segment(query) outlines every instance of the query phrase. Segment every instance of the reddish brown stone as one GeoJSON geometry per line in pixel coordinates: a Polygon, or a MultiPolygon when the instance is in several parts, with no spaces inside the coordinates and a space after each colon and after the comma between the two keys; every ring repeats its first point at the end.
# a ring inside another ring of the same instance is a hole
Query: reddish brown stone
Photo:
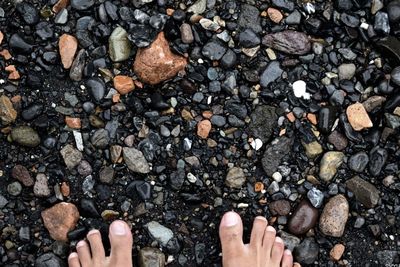
{"type": "Polygon", "coordinates": [[[271,212],[273,216],[279,215],[281,216],[285,216],[289,214],[291,209],[290,202],[286,200],[278,200],[271,202],[269,205],[269,209],[271,212]]]}
{"type": "Polygon", "coordinates": [[[274,23],[279,24],[283,18],[283,16],[281,12],[277,9],[273,8],[268,8],[267,12],[269,17],[274,23]]]}
{"type": "Polygon", "coordinates": [[[25,186],[29,187],[34,185],[34,181],[29,172],[27,168],[21,165],[17,165],[12,169],[11,174],[13,178],[19,181],[25,186]]]}
{"type": "Polygon", "coordinates": [[[58,13],[59,12],[64,8],[66,8],[69,4],[69,0],[60,0],[53,6],[52,10],[54,13],[58,13]]]}
{"type": "Polygon", "coordinates": [[[81,119],[79,118],[75,118],[67,116],[66,118],[65,116],[65,121],[67,126],[72,129],[80,129],[81,127],[81,119]]]}
{"type": "Polygon", "coordinates": [[[6,60],[8,60],[12,58],[12,56],[8,50],[7,49],[3,49],[5,50],[0,51],[0,55],[6,60]]]}
{"type": "Polygon", "coordinates": [[[61,202],[48,209],[44,210],[41,214],[44,224],[44,225],[49,232],[51,237],[55,240],[60,241],[68,241],[67,233],[75,228],[80,216],[77,208],[74,204],[63,202],[61,202]]]}
{"type": "Polygon", "coordinates": [[[134,71],[143,82],[153,85],[157,84],[161,82],[172,78],[176,76],[179,72],[184,70],[187,63],[186,58],[173,54],[170,49],[168,42],[165,38],[164,33],[160,32],[155,40],[149,47],[145,48],[141,48],[138,50],[134,64],[134,71]]]}
{"type": "Polygon", "coordinates": [[[11,80],[16,80],[20,78],[20,74],[19,73],[14,65],[10,65],[6,67],[5,70],[10,73],[8,77],[11,80]]]}
{"type": "Polygon", "coordinates": [[[330,254],[331,259],[335,261],[339,261],[343,254],[345,250],[345,246],[342,244],[337,244],[331,249],[330,254]]]}
{"type": "Polygon", "coordinates": [[[128,76],[118,75],[119,76],[115,76],[113,80],[115,89],[122,95],[128,94],[130,92],[134,90],[135,86],[132,78],[128,76]]]}
{"type": "Polygon", "coordinates": [[[73,63],[74,57],[78,47],[78,42],[76,38],[74,36],[66,34],[63,34],[59,39],[59,51],[61,58],[62,64],[65,69],[69,69],[73,63]]]}
{"type": "Polygon", "coordinates": [[[360,131],[366,128],[371,128],[373,125],[372,121],[371,121],[367,112],[363,105],[360,103],[356,103],[349,106],[348,107],[346,111],[347,116],[348,120],[352,127],[355,131],[360,131]]]}
{"type": "Polygon", "coordinates": [[[317,221],[318,217],[318,210],[311,205],[308,200],[302,200],[294,212],[292,216],[289,221],[288,226],[289,232],[296,235],[300,235],[304,234],[314,227],[317,221]]]}
{"type": "Polygon", "coordinates": [[[8,125],[12,123],[16,120],[17,116],[17,112],[14,108],[10,100],[7,96],[2,95],[1,97],[0,95],[0,118],[1,122],[5,125],[8,125]]]}
{"type": "Polygon", "coordinates": [[[197,126],[197,135],[202,138],[205,139],[207,138],[211,129],[211,122],[208,120],[204,120],[200,122],[199,122],[197,126]]]}
{"type": "Polygon", "coordinates": [[[64,197],[68,197],[70,194],[70,189],[69,185],[65,182],[64,181],[61,185],[61,192],[64,197]]]}

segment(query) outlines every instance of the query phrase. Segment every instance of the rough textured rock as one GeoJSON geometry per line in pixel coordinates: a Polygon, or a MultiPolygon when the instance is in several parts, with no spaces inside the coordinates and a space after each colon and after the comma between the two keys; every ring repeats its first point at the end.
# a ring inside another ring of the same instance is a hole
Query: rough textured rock
{"type": "Polygon", "coordinates": [[[262,43],[264,45],[280,51],[288,54],[299,55],[303,55],[307,53],[311,50],[311,43],[307,35],[302,32],[298,32],[290,30],[280,32],[276,33],[268,34],[263,38],[262,43]]]}
{"type": "Polygon", "coordinates": [[[378,204],[380,197],[380,192],[374,185],[363,179],[358,176],[356,176],[351,179],[347,181],[346,182],[346,186],[349,190],[353,192],[357,200],[358,201],[368,208],[372,208],[376,206],[378,204]]]}
{"type": "Polygon", "coordinates": [[[341,152],[334,151],[330,151],[325,153],[321,160],[320,167],[319,176],[323,181],[328,182],[332,180],[336,174],[338,169],[342,163],[344,158],[344,154],[341,152]]]}
{"type": "Polygon", "coordinates": [[[55,240],[60,241],[68,241],[67,234],[70,231],[74,229],[79,219],[79,213],[77,208],[74,204],[63,202],[61,202],[48,209],[44,210],[41,214],[44,224],[46,228],[49,232],[51,237],[55,240]]]}
{"type": "Polygon", "coordinates": [[[64,261],[56,255],[52,253],[49,252],[39,256],[35,261],[35,267],[65,267],[66,265],[64,261]]]}
{"type": "Polygon", "coordinates": [[[314,238],[306,238],[298,245],[294,251],[295,260],[302,264],[313,264],[316,259],[318,258],[319,248],[318,244],[315,242],[314,238]]]}
{"type": "Polygon", "coordinates": [[[11,124],[12,123],[16,120],[17,116],[17,112],[14,108],[9,98],[3,95],[1,96],[0,97],[0,119],[2,124],[7,125],[11,124]]]}
{"type": "Polygon", "coordinates": [[[150,168],[142,152],[134,148],[123,147],[123,154],[124,160],[130,170],[134,172],[141,173],[148,173],[150,172],[150,168]]]}
{"type": "Polygon", "coordinates": [[[344,232],[349,213],[349,206],[346,198],[342,195],[338,195],[331,198],[325,206],[322,213],[320,217],[319,227],[321,232],[325,235],[336,237],[341,237],[344,232]]]}
{"type": "Polygon", "coordinates": [[[135,87],[133,79],[131,77],[122,75],[116,75],[113,80],[115,89],[122,95],[128,94],[129,92],[133,91],[135,87]]]}
{"type": "Polygon", "coordinates": [[[272,215],[277,216],[275,215],[285,216],[289,214],[291,209],[290,202],[286,200],[282,199],[281,200],[277,200],[270,203],[268,207],[272,214],[272,215]]]}
{"type": "Polygon", "coordinates": [[[155,221],[151,221],[145,225],[151,237],[157,241],[163,246],[166,246],[171,239],[172,239],[174,235],[172,231],[168,228],[155,221]]]}
{"type": "Polygon", "coordinates": [[[277,124],[278,117],[275,112],[277,108],[270,106],[263,105],[257,107],[254,112],[250,115],[251,119],[249,127],[249,131],[252,136],[260,139],[264,143],[268,142],[271,137],[274,130],[277,124]]]}
{"type": "Polygon", "coordinates": [[[164,267],[165,265],[165,255],[158,249],[157,248],[145,247],[140,250],[138,255],[139,259],[139,266],[142,267],[164,267]]]}
{"type": "Polygon", "coordinates": [[[199,122],[197,126],[197,135],[202,138],[205,139],[207,138],[211,130],[212,126],[210,121],[208,120],[203,120],[199,122]]]}
{"type": "Polygon", "coordinates": [[[352,127],[355,131],[360,131],[364,129],[373,127],[373,124],[368,115],[364,107],[361,103],[355,103],[355,104],[348,106],[346,112],[348,120],[352,127]]]}
{"type": "Polygon", "coordinates": [[[74,168],[81,162],[82,158],[83,157],[81,152],[73,147],[74,146],[69,144],[62,148],[60,152],[62,156],[67,167],[67,168],[72,169],[74,168]]]}
{"type": "Polygon", "coordinates": [[[246,179],[245,175],[242,169],[238,167],[232,167],[228,172],[225,181],[225,183],[228,187],[233,188],[240,189],[243,185],[245,183],[246,179]]]}
{"type": "Polygon", "coordinates": [[[265,152],[262,159],[262,164],[264,171],[268,174],[266,175],[272,176],[274,172],[276,172],[277,169],[281,162],[284,157],[290,154],[293,143],[293,138],[289,138],[284,136],[277,138],[270,143],[266,148],[265,152]]]}
{"type": "Polygon", "coordinates": [[[125,29],[119,26],[115,28],[110,36],[109,41],[109,53],[110,57],[113,62],[120,62],[125,60],[129,58],[131,51],[131,44],[129,40],[128,39],[128,34],[125,29]]]}
{"type": "Polygon", "coordinates": [[[31,176],[27,168],[21,165],[15,165],[11,172],[12,177],[17,180],[21,182],[24,186],[28,186],[29,187],[34,185],[34,180],[31,176]]]}
{"type": "Polygon", "coordinates": [[[59,39],[59,51],[61,58],[62,63],[65,69],[69,69],[73,63],[74,57],[78,47],[78,43],[77,39],[73,36],[68,34],[63,34],[59,39]]]}
{"type": "Polygon", "coordinates": [[[32,128],[28,126],[18,126],[14,128],[13,128],[11,132],[11,139],[15,142],[21,145],[28,147],[35,147],[39,145],[41,141],[39,136],[36,131],[32,128]]]}
{"type": "Polygon", "coordinates": [[[304,234],[314,227],[318,219],[318,209],[314,208],[307,200],[302,200],[293,213],[289,221],[288,226],[289,232],[296,235],[300,235],[304,234]]]}
{"type": "Polygon", "coordinates": [[[174,77],[181,71],[185,69],[187,61],[184,57],[173,54],[165,37],[163,32],[158,34],[156,39],[149,47],[145,48],[141,48],[138,50],[134,64],[134,71],[142,81],[149,84],[154,85],[174,77]]]}

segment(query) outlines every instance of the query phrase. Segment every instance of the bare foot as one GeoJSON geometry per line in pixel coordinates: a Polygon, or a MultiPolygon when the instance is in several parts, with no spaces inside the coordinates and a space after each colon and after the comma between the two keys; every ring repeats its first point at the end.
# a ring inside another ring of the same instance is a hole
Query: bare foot
{"type": "Polygon", "coordinates": [[[87,236],[88,243],[83,240],[76,245],[77,253],[71,253],[68,259],[69,267],[132,267],[132,249],[133,241],[131,231],[127,224],[122,221],[114,221],[110,226],[109,236],[111,247],[111,252],[109,257],[106,258],[103,244],[101,238],[101,233],[97,230],[91,230],[87,236]]]}
{"type": "Polygon", "coordinates": [[[284,250],[284,243],[282,239],[276,236],[276,231],[272,226],[268,226],[267,220],[263,217],[257,217],[254,221],[249,244],[244,244],[242,239],[243,231],[243,226],[240,216],[234,212],[227,212],[222,218],[219,232],[222,245],[223,267],[293,267],[293,258],[290,250],[284,250]]]}

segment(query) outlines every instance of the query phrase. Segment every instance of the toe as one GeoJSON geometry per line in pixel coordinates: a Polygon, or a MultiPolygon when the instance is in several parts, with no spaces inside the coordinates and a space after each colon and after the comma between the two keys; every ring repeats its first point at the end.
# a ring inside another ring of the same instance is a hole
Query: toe
{"type": "Polygon", "coordinates": [[[92,260],[95,266],[99,266],[101,263],[105,261],[105,252],[100,233],[98,230],[92,230],[88,233],[87,238],[90,244],[91,252],[92,256],[92,260]]]}
{"type": "Polygon", "coordinates": [[[281,262],[281,267],[292,267],[293,265],[293,259],[292,254],[290,250],[286,249],[283,254],[282,263],[281,262]]]}
{"type": "Polygon", "coordinates": [[[281,264],[284,248],[284,244],[283,240],[279,237],[276,237],[271,253],[271,262],[272,266],[276,267],[280,266],[280,262],[281,264]]]}
{"type": "Polygon", "coordinates": [[[251,235],[250,242],[250,246],[255,247],[261,247],[263,242],[263,239],[266,228],[268,224],[267,220],[263,217],[259,216],[257,217],[256,217],[254,221],[252,230],[251,235]]]}
{"type": "Polygon", "coordinates": [[[265,229],[264,235],[263,238],[263,244],[264,250],[266,254],[267,259],[265,260],[269,260],[271,256],[271,252],[275,241],[276,235],[276,230],[271,226],[267,226],[265,229]]]}
{"type": "Polygon", "coordinates": [[[74,252],[70,254],[68,258],[68,266],[71,267],[79,267],[81,266],[79,261],[79,257],[77,253],[74,252]]]}
{"type": "Polygon", "coordinates": [[[110,226],[109,234],[111,247],[110,262],[110,266],[127,267],[132,267],[132,250],[133,240],[131,231],[128,225],[124,222],[119,220],[113,222],[110,226]]]}
{"type": "Polygon", "coordinates": [[[227,212],[223,217],[220,224],[220,228],[219,232],[222,248],[223,260],[227,259],[234,255],[236,255],[241,252],[244,248],[243,239],[242,241],[243,227],[242,222],[240,217],[237,213],[233,212],[227,212]]]}
{"type": "Polygon", "coordinates": [[[91,265],[91,254],[89,246],[86,241],[82,240],[77,243],[76,248],[79,258],[79,260],[81,264],[82,267],[87,267],[91,265]]]}

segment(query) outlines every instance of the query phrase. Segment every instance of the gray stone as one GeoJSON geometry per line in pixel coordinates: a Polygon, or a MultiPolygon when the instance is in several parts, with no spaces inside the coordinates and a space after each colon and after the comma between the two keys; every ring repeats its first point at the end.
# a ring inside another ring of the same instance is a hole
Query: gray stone
{"type": "Polygon", "coordinates": [[[241,11],[239,16],[238,23],[240,28],[243,29],[249,28],[253,30],[254,32],[259,33],[262,31],[261,23],[260,12],[257,8],[251,5],[246,4],[242,4],[241,7],[241,11]]]}
{"type": "Polygon", "coordinates": [[[274,172],[276,172],[278,168],[285,156],[290,155],[293,142],[293,138],[289,138],[285,136],[281,136],[272,141],[266,148],[265,152],[262,159],[262,166],[264,170],[268,176],[272,176],[274,172]]]}
{"type": "Polygon", "coordinates": [[[279,231],[279,235],[283,240],[286,247],[288,249],[293,252],[293,251],[300,243],[300,238],[299,238],[284,231],[279,231]]]}
{"type": "Polygon", "coordinates": [[[2,195],[0,195],[0,209],[4,208],[8,203],[8,200],[2,195]]]}
{"type": "Polygon", "coordinates": [[[46,175],[42,173],[38,173],[40,174],[37,174],[35,183],[33,189],[34,195],[38,197],[46,197],[50,196],[51,193],[49,188],[48,185],[48,179],[46,175]]]}
{"type": "Polygon", "coordinates": [[[28,126],[18,126],[14,128],[13,128],[11,132],[11,137],[13,141],[21,145],[29,147],[35,147],[39,145],[41,141],[39,136],[36,131],[32,128],[28,126]]]}
{"type": "Polygon", "coordinates": [[[130,170],[134,172],[141,173],[145,174],[150,172],[150,168],[142,152],[134,148],[123,147],[123,154],[124,160],[130,170]]]}
{"type": "Polygon", "coordinates": [[[282,76],[283,71],[280,67],[280,63],[277,61],[271,61],[261,75],[260,78],[260,82],[261,86],[265,88],[269,86],[268,85],[276,80],[282,76]]]}
{"type": "Polygon", "coordinates": [[[173,232],[168,228],[155,221],[151,221],[145,225],[151,237],[161,244],[161,245],[165,247],[168,243],[174,236],[173,232]]]}
{"type": "Polygon", "coordinates": [[[116,27],[110,36],[109,41],[109,51],[110,57],[113,62],[120,62],[125,60],[129,58],[131,51],[131,45],[129,40],[128,39],[128,34],[125,29],[120,26],[116,27]]]}
{"type": "Polygon", "coordinates": [[[225,183],[228,187],[233,188],[240,189],[246,181],[246,178],[244,173],[242,169],[238,167],[232,167],[228,172],[226,178],[225,183]]]}
{"type": "Polygon", "coordinates": [[[302,264],[313,264],[316,259],[317,261],[319,251],[319,247],[317,243],[315,242],[314,238],[308,238],[304,239],[296,248],[294,252],[295,260],[302,264]]]}
{"type": "Polygon", "coordinates": [[[105,129],[100,129],[96,131],[95,132],[92,136],[91,139],[92,144],[97,148],[103,149],[107,147],[110,141],[109,132],[105,129]]]}
{"type": "Polygon", "coordinates": [[[73,147],[73,146],[69,144],[62,148],[60,152],[68,169],[72,169],[76,167],[79,164],[83,157],[81,152],[73,147]]]}
{"type": "Polygon", "coordinates": [[[22,190],[22,186],[19,182],[15,181],[17,182],[10,183],[7,187],[7,191],[10,195],[15,196],[21,195],[20,194],[22,190]]]}
{"type": "Polygon", "coordinates": [[[66,265],[59,257],[52,253],[45,253],[37,258],[35,262],[35,267],[65,267],[66,265]]]}
{"type": "Polygon", "coordinates": [[[376,206],[378,204],[380,197],[380,191],[372,184],[367,181],[366,181],[358,176],[356,176],[349,180],[345,183],[347,188],[351,191],[352,191],[358,201],[368,208],[372,208],[376,206]]]}
{"type": "Polygon", "coordinates": [[[198,0],[186,10],[188,11],[186,12],[190,12],[196,14],[201,14],[205,12],[206,8],[207,0],[198,0]]]}
{"type": "Polygon", "coordinates": [[[363,172],[368,164],[369,160],[368,154],[366,152],[362,151],[351,156],[348,162],[348,165],[350,169],[356,172],[360,172],[359,173],[363,172]]]}
{"type": "Polygon", "coordinates": [[[277,124],[278,117],[276,113],[275,114],[276,109],[275,107],[264,105],[257,107],[254,112],[250,115],[251,119],[249,127],[249,132],[253,137],[258,138],[264,143],[267,143],[270,139],[277,124]]]}
{"type": "Polygon", "coordinates": [[[338,68],[339,81],[340,80],[351,80],[354,76],[356,71],[356,67],[355,64],[351,63],[347,63],[345,64],[341,64],[338,68]]]}
{"type": "Polygon", "coordinates": [[[111,167],[113,166],[106,166],[102,168],[99,174],[100,181],[103,183],[107,184],[111,184],[113,183],[114,175],[115,173],[113,168],[111,167]]]}
{"type": "Polygon", "coordinates": [[[164,267],[165,265],[165,255],[158,249],[157,248],[145,247],[140,250],[138,255],[139,259],[139,266],[142,267],[164,267]]]}
{"type": "Polygon", "coordinates": [[[315,208],[319,208],[322,206],[323,202],[324,196],[323,192],[319,190],[314,187],[312,189],[308,191],[307,196],[310,201],[310,202],[315,208]]]}
{"type": "Polygon", "coordinates": [[[220,41],[216,40],[212,40],[205,44],[202,50],[202,52],[203,56],[204,56],[211,60],[220,60],[223,56],[225,53],[227,49],[220,41]]]}

